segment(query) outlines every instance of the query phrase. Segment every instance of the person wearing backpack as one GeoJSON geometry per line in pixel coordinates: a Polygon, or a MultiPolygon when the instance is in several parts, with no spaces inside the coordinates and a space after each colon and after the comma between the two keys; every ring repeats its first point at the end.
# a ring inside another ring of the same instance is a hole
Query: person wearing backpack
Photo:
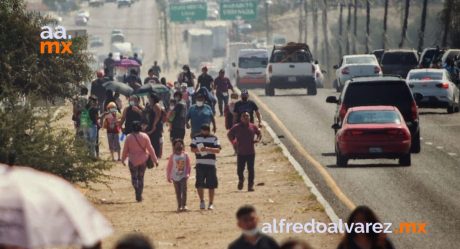
{"type": "Polygon", "coordinates": [[[99,118],[99,113],[97,97],[93,95],[90,96],[87,104],[80,114],[80,129],[87,144],[90,152],[90,156],[94,158],[98,158],[98,150],[97,146],[98,140],[98,130],[99,126],[98,122],[99,118]]]}
{"type": "Polygon", "coordinates": [[[84,86],[82,86],[80,90],[80,95],[76,97],[76,98],[73,102],[73,106],[72,121],[74,122],[74,126],[76,130],[76,135],[77,137],[81,137],[84,135],[81,133],[80,126],[80,117],[81,113],[85,108],[88,102],[88,96],[87,98],[88,93],[88,89],[84,86]]]}
{"type": "Polygon", "coordinates": [[[121,130],[120,126],[119,125],[120,114],[118,112],[117,106],[114,102],[110,102],[107,106],[108,113],[104,116],[103,126],[107,131],[107,136],[110,153],[111,153],[112,161],[115,161],[114,154],[115,153],[117,153],[118,159],[116,160],[121,161],[120,156],[120,151],[119,134],[121,130]]]}
{"type": "Polygon", "coordinates": [[[139,97],[135,95],[133,95],[129,97],[129,106],[125,107],[125,108],[122,113],[122,116],[120,122],[120,127],[122,127],[124,123],[124,128],[123,132],[126,136],[132,132],[132,128],[133,122],[138,121],[142,121],[142,117],[143,109],[139,102],[140,102],[139,97]]]}

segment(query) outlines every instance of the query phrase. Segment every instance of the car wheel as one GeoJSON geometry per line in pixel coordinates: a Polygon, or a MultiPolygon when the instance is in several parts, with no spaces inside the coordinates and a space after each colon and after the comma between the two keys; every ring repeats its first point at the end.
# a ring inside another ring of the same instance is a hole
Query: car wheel
{"type": "Polygon", "coordinates": [[[412,139],[411,144],[412,142],[411,149],[411,153],[420,153],[421,149],[420,142],[420,132],[417,132],[416,134],[412,136],[412,139]]]}
{"type": "Polygon", "coordinates": [[[275,96],[275,91],[274,87],[272,87],[270,83],[266,85],[266,95],[269,96],[275,96]]]}
{"type": "Polygon", "coordinates": [[[348,163],[348,159],[347,157],[342,155],[338,149],[336,149],[336,165],[339,167],[346,167],[348,163]]]}
{"type": "Polygon", "coordinates": [[[317,89],[316,84],[311,84],[313,85],[308,86],[307,91],[307,95],[317,95],[317,89]]]}
{"type": "Polygon", "coordinates": [[[451,104],[451,105],[447,107],[447,113],[451,114],[455,112],[456,106],[455,108],[455,104],[451,104]]]}
{"type": "Polygon", "coordinates": [[[399,158],[399,164],[402,166],[410,166],[411,164],[411,155],[412,154],[408,153],[403,155],[399,158]]]}

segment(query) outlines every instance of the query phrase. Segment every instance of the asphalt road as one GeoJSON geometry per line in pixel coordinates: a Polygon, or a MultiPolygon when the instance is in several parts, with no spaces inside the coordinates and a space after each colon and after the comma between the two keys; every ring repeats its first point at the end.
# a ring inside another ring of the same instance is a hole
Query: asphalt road
{"type": "Polygon", "coordinates": [[[86,3],[82,3],[82,9],[90,11],[90,17],[87,26],[76,26],[74,22],[75,13],[64,16],[62,24],[66,29],[86,29],[88,35],[95,35],[101,37],[104,43],[104,47],[91,48],[88,50],[93,51],[98,55],[101,54],[107,56],[110,51],[111,44],[110,40],[112,29],[121,29],[125,36],[125,41],[133,43],[133,47],[138,47],[142,48],[144,52],[143,65],[141,73],[142,78],[147,76],[147,69],[152,65],[154,60],[158,60],[162,57],[158,52],[160,49],[159,16],[156,7],[156,2],[152,0],[141,0],[136,2],[130,7],[117,8],[117,3],[106,3],[101,7],[88,7],[86,3]]]}
{"type": "MultiPolygon", "coordinates": [[[[427,109],[420,109],[422,145],[422,153],[412,156],[412,167],[400,167],[395,160],[351,160],[346,168],[335,167],[334,134],[331,127],[336,106],[325,102],[327,96],[337,94],[331,89],[319,89],[317,96],[306,96],[304,90],[277,90],[277,97],[265,97],[262,89],[253,91],[277,116],[309,153],[324,166],[347,196],[357,205],[367,205],[374,209],[382,221],[397,224],[401,222],[425,222],[427,234],[394,234],[390,236],[397,248],[456,248],[460,240],[460,224],[460,188],[458,184],[460,177],[460,114],[447,114],[445,110],[427,109]]],[[[274,125],[274,129],[304,167],[307,173],[342,219],[346,219],[349,213],[348,209],[339,202],[313,167],[298,155],[290,142],[285,140],[279,128],[274,125]]]]}

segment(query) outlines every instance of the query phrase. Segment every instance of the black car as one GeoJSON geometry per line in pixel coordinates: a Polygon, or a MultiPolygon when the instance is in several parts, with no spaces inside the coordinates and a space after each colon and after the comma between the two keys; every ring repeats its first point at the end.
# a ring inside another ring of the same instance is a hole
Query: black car
{"type": "Polygon", "coordinates": [[[399,75],[404,78],[406,77],[408,72],[412,69],[416,68],[418,65],[418,61],[419,61],[417,52],[413,50],[405,50],[399,49],[401,50],[388,50],[383,53],[382,58],[380,62],[383,74],[399,75]]]}
{"type": "Polygon", "coordinates": [[[435,47],[433,48],[426,48],[422,51],[419,62],[418,67],[419,68],[440,68],[442,67],[441,63],[441,59],[446,50],[435,47]]]}
{"type": "Polygon", "coordinates": [[[374,50],[370,53],[373,54],[376,56],[378,62],[380,63],[381,61],[381,59],[385,51],[384,49],[376,49],[378,50],[374,50]]]}
{"type": "Polygon", "coordinates": [[[341,125],[348,108],[359,106],[372,106],[379,105],[396,106],[402,114],[411,133],[412,139],[411,153],[420,153],[420,133],[418,111],[416,103],[409,87],[405,80],[399,77],[391,76],[377,76],[375,77],[360,77],[354,78],[346,83],[342,92],[338,99],[334,96],[329,96],[325,102],[337,104],[337,110],[334,119],[334,123],[333,127],[336,132],[341,125]]]}

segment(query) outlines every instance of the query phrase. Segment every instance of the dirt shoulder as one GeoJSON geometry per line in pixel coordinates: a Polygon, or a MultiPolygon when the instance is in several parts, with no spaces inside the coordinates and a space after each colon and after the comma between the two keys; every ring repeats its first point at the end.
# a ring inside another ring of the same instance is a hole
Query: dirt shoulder
{"type": "MultiPolygon", "coordinates": [[[[113,248],[114,243],[121,237],[127,233],[138,232],[145,234],[153,240],[158,248],[168,248],[172,247],[194,249],[206,247],[215,248],[224,248],[241,233],[236,226],[235,215],[237,208],[244,204],[253,204],[257,209],[262,223],[284,218],[291,222],[308,222],[313,219],[323,222],[330,222],[321,205],[316,200],[293,167],[283,155],[280,148],[275,144],[269,134],[264,129],[262,143],[257,146],[256,167],[256,192],[237,191],[236,159],[231,145],[226,138],[223,118],[217,117],[218,128],[217,135],[220,139],[223,150],[218,156],[217,172],[219,180],[219,187],[216,191],[215,203],[215,211],[199,210],[199,200],[194,187],[195,177],[194,168],[188,183],[188,206],[191,211],[184,213],[176,213],[176,202],[173,186],[166,181],[165,170],[167,162],[166,157],[171,153],[171,147],[169,141],[169,134],[165,133],[164,158],[160,160],[160,167],[146,171],[145,180],[144,201],[140,203],[135,202],[134,191],[130,182],[130,176],[128,168],[118,163],[108,172],[113,179],[109,182],[110,189],[105,186],[99,185],[92,186],[93,190],[84,191],[89,199],[93,201],[95,205],[113,224],[115,231],[114,235],[106,239],[103,243],[104,248],[113,248]]],[[[316,248],[335,248],[341,236],[325,234],[292,234],[270,234],[280,242],[289,237],[297,237],[305,239],[316,248]]],[[[102,158],[109,158],[106,135],[104,130],[100,135],[102,158]]],[[[190,144],[190,139],[186,138],[186,144],[190,144]]]]}

